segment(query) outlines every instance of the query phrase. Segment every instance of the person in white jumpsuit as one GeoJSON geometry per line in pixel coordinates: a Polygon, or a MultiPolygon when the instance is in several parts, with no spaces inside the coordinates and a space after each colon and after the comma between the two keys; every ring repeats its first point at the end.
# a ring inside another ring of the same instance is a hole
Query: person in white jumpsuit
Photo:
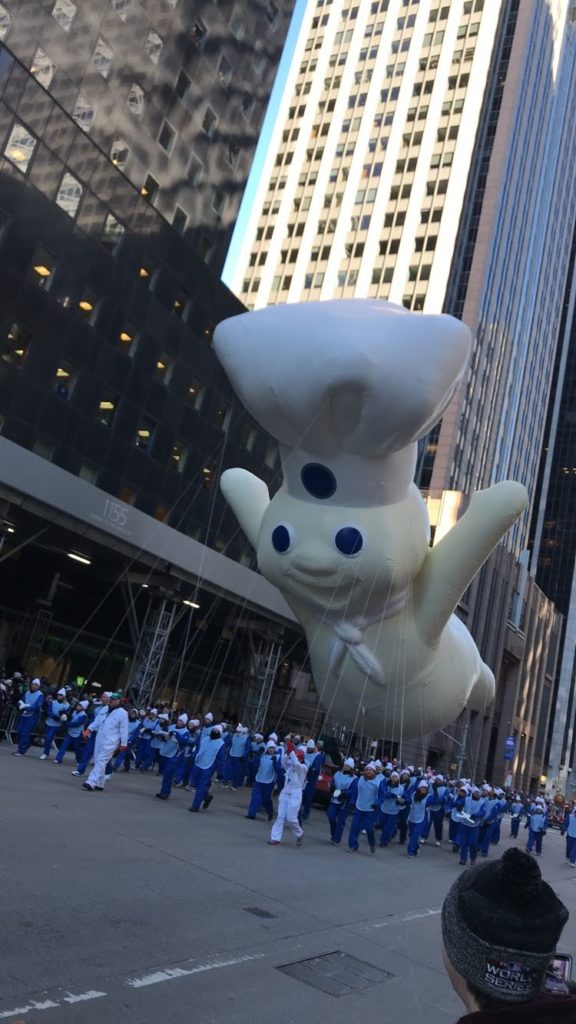
{"type": "Polygon", "coordinates": [[[127,711],[120,706],[121,694],[110,694],[109,705],[109,712],[98,731],[98,744],[95,754],[95,761],[94,766],[87,780],[83,784],[83,788],[89,791],[103,790],[106,779],[105,771],[107,763],[116,751],[124,752],[127,748],[128,742],[128,724],[129,720],[127,711]]]}
{"type": "Polygon", "coordinates": [[[302,793],[306,782],[308,770],[304,760],[304,752],[296,749],[290,741],[282,758],[282,767],[285,771],[285,783],[279,797],[277,816],[271,830],[271,835],[268,841],[270,845],[278,845],[281,841],[285,823],[289,825],[296,838],[296,845],[301,847],[304,834],[298,820],[298,816],[302,800],[302,793]]]}

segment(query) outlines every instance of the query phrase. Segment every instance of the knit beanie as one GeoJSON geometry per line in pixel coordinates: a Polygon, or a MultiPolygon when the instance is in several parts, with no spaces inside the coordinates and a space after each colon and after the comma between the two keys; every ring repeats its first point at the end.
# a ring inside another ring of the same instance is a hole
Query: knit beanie
{"type": "Polygon", "coordinates": [[[545,972],[569,915],[566,908],[542,877],[539,867],[532,857],[517,848],[510,848],[499,860],[475,867],[462,874],[449,891],[442,909],[442,930],[445,949],[450,963],[469,984],[492,998],[511,1003],[528,1001],[541,990],[545,972]]]}

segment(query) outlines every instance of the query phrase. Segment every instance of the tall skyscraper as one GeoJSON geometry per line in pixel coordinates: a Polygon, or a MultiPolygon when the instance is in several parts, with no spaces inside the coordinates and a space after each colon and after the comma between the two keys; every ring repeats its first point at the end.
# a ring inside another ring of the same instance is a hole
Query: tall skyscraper
{"type": "Polygon", "coordinates": [[[40,83],[113,161],[216,271],[220,271],[235,219],[285,38],[294,0],[269,0],[248,4],[228,0],[218,3],[192,3],[186,0],[7,0],[0,4],[0,37],[40,83]]]}
{"type": "MultiPolygon", "coordinates": [[[[251,309],[272,303],[355,296],[384,298],[423,312],[448,312],[465,319],[476,337],[466,382],[422,451],[418,481],[433,502],[462,509],[471,491],[509,476],[524,482],[534,500],[568,270],[576,192],[573,146],[576,129],[576,17],[574,0],[488,0],[365,0],[359,3],[317,1],[305,13],[258,190],[260,199],[242,227],[244,242],[224,277],[251,309]]],[[[533,674],[535,663],[559,632],[558,618],[533,583],[525,553],[531,515],[522,518],[465,597],[460,609],[499,678],[500,694],[477,739],[482,761],[502,766],[501,746],[507,731],[517,739],[516,777],[529,784],[541,773],[555,657],[533,674]]]]}

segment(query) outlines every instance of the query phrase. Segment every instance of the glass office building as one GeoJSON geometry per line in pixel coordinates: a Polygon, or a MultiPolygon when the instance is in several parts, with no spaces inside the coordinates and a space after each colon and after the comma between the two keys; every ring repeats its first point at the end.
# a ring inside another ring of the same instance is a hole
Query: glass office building
{"type": "Polygon", "coordinates": [[[99,0],[4,0],[0,5],[0,38],[81,129],[190,243],[219,274],[240,202],[289,23],[294,0],[265,0],[261,3],[221,0],[217,3],[193,3],[188,0],[99,0]]]}
{"type": "Polygon", "coordinates": [[[254,470],[273,487],[277,471],[277,449],[238,404],[210,347],[214,324],[245,309],[189,244],[117,166],[29,68],[3,46],[0,55],[0,531],[4,582],[0,613],[0,663],[49,672],[52,681],[66,681],[69,673],[99,678],[103,684],[126,683],[154,662],[158,670],[153,685],[173,691],[176,681],[200,699],[239,711],[254,673],[254,648],[261,662],[274,638],[275,673],[285,673],[277,639],[286,633],[298,647],[293,619],[277,592],[255,573],[253,554],[219,492],[218,474],[231,464],[254,470]]]}

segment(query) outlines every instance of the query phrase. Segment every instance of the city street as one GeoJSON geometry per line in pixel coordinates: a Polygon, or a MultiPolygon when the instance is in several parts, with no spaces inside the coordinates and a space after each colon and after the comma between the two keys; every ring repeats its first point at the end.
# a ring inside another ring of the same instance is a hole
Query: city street
{"type": "MultiPolygon", "coordinates": [[[[114,776],[107,793],[87,793],[70,773],[73,763],[40,762],[37,747],[24,758],[12,758],[10,745],[0,745],[3,784],[0,801],[2,847],[3,957],[0,1020],[46,1024],[94,1024],[98,1021],[233,1024],[329,1019],[332,1024],[361,1020],[447,1024],[458,1019],[460,1007],[442,970],[439,910],[447,888],[460,870],[446,843],[441,849],[426,845],[418,861],[409,861],[398,845],[371,858],[365,845],[355,857],[329,845],[324,812],[314,808],[303,848],[297,849],[291,836],[278,848],[267,846],[268,824],[244,820],[249,791],[236,794],[215,788],[213,805],[207,813],[188,814],[189,794],[177,789],[168,803],[155,800],[156,779],[135,774],[114,776]]],[[[568,906],[576,910],[576,876],[564,861],[564,840],[549,832],[540,866],[568,906]]],[[[576,948],[576,912],[565,933],[564,949],[576,948]]]]}

